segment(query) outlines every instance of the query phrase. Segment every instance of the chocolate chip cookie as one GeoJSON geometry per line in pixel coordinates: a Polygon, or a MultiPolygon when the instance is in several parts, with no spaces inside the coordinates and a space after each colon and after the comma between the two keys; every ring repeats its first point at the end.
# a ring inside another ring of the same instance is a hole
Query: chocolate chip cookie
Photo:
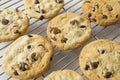
{"type": "Polygon", "coordinates": [[[6,74],[7,74],[15,78],[22,80],[27,80],[41,76],[44,72],[46,72],[49,67],[51,58],[53,54],[53,49],[51,45],[46,39],[39,35],[31,34],[29,35],[25,35],[19,38],[15,41],[9,46],[6,49],[3,55],[2,62],[2,67],[6,74]]]}
{"type": "Polygon", "coordinates": [[[84,79],[80,76],[81,75],[76,72],[72,70],[57,70],[59,71],[55,71],[53,72],[45,78],[43,79],[46,80],[82,80],[84,79]]]}
{"type": "Polygon", "coordinates": [[[26,0],[24,5],[25,7],[25,9],[28,15],[34,18],[36,18],[42,20],[45,18],[46,19],[52,18],[57,15],[62,8],[63,8],[64,4],[64,0],[26,0]]]}
{"type": "Polygon", "coordinates": [[[83,44],[85,42],[91,37],[92,30],[91,29],[90,22],[85,18],[78,14],[74,13],[73,13],[67,12],[69,13],[64,13],[56,17],[49,22],[47,29],[47,33],[48,37],[56,47],[60,49],[61,50],[69,50],[77,48],[83,44]]]}
{"type": "Polygon", "coordinates": [[[89,80],[119,80],[120,78],[120,43],[114,41],[102,39],[101,40],[97,40],[90,43],[88,45],[84,47],[80,54],[79,61],[81,69],[86,76],[87,76],[89,80]]]}
{"type": "Polygon", "coordinates": [[[2,42],[14,40],[20,36],[24,33],[25,33],[25,32],[27,29],[29,25],[29,21],[27,16],[21,11],[17,9],[11,8],[7,8],[9,9],[0,9],[0,42],[2,42]]]}
{"type": "Polygon", "coordinates": [[[105,26],[106,26],[116,23],[119,19],[120,21],[120,5],[118,1],[119,0],[84,0],[83,4],[82,5],[82,9],[85,15],[89,20],[93,21],[97,24],[105,26]]]}

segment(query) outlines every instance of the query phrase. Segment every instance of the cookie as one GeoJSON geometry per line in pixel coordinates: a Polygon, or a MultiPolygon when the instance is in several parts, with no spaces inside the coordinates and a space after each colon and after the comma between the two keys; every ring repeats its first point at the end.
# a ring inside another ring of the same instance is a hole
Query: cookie
{"type": "Polygon", "coordinates": [[[85,18],[78,14],[74,13],[67,12],[69,13],[64,13],[56,17],[49,22],[47,29],[47,33],[48,37],[52,42],[55,46],[61,50],[69,50],[77,48],[80,46],[91,37],[92,30],[91,29],[90,22],[85,18]]]}
{"type": "Polygon", "coordinates": [[[85,46],[81,52],[79,59],[79,61],[81,69],[86,76],[87,76],[89,80],[119,80],[120,78],[120,43],[114,41],[102,39],[101,40],[97,40],[90,43],[86,46],[85,46]]]}
{"type": "Polygon", "coordinates": [[[2,67],[6,74],[8,74],[8,75],[21,80],[27,80],[41,76],[42,74],[46,72],[50,65],[51,58],[53,54],[53,49],[51,45],[46,39],[39,35],[31,34],[29,35],[25,35],[19,38],[15,41],[9,46],[6,49],[3,55],[2,62],[2,67]]]}
{"type": "Polygon", "coordinates": [[[45,78],[43,79],[46,80],[82,80],[84,79],[80,76],[81,75],[76,72],[72,70],[57,70],[59,71],[55,71],[50,74],[45,78]]]}
{"type": "Polygon", "coordinates": [[[13,8],[8,8],[6,9],[0,9],[0,42],[2,42],[14,40],[18,38],[19,37],[24,34],[27,29],[29,25],[29,20],[27,16],[21,11],[17,9],[13,8]]]}
{"type": "Polygon", "coordinates": [[[82,3],[82,8],[83,12],[88,19],[95,22],[96,24],[106,26],[116,23],[119,19],[120,21],[120,6],[118,0],[84,0],[83,5],[82,3]]]}
{"type": "Polygon", "coordinates": [[[47,19],[54,18],[52,17],[56,16],[63,7],[64,5],[64,0],[26,0],[24,6],[26,11],[29,16],[37,19],[43,20],[44,18],[47,19]]]}

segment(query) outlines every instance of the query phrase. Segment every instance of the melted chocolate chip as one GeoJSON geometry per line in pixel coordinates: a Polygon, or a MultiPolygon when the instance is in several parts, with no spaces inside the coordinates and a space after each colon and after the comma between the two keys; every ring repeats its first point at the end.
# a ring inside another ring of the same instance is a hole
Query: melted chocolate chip
{"type": "Polygon", "coordinates": [[[85,25],[81,25],[80,28],[85,28],[86,26],[85,25]]]}
{"type": "Polygon", "coordinates": [[[85,68],[85,70],[89,70],[90,66],[89,68],[89,65],[86,65],[85,68]]]}
{"type": "Polygon", "coordinates": [[[39,4],[39,0],[35,0],[34,4],[39,4]]]}
{"type": "Polygon", "coordinates": [[[28,70],[26,69],[27,63],[21,62],[20,65],[20,70],[24,71],[28,70]]]}
{"type": "Polygon", "coordinates": [[[76,20],[74,20],[69,22],[71,23],[69,24],[73,25],[78,24],[78,21],[76,20]]]}
{"type": "Polygon", "coordinates": [[[56,34],[61,33],[61,30],[57,29],[59,28],[54,28],[54,29],[53,33],[56,34]]]}
{"type": "Polygon", "coordinates": [[[55,0],[56,2],[60,4],[61,3],[63,3],[63,0],[55,0]]]}
{"type": "Polygon", "coordinates": [[[35,52],[31,54],[31,57],[32,61],[37,61],[36,54],[35,52]]]}
{"type": "Polygon", "coordinates": [[[42,16],[38,19],[43,20],[44,18],[44,16],[42,16]]]}
{"type": "Polygon", "coordinates": [[[92,7],[92,11],[95,11],[95,7],[92,7]]]}
{"type": "Polygon", "coordinates": [[[52,37],[51,39],[55,41],[57,41],[56,37],[52,37]]]}
{"type": "Polygon", "coordinates": [[[19,12],[18,8],[14,9],[17,11],[15,12],[19,12]]]}
{"type": "Polygon", "coordinates": [[[14,75],[17,75],[15,76],[19,75],[16,69],[14,72],[14,75]]]}
{"type": "Polygon", "coordinates": [[[29,45],[28,44],[27,49],[30,49],[31,47],[31,45],[29,45]]]}
{"type": "Polygon", "coordinates": [[[62,43],[66,43],[66,42],[68,39],[67,38],[63,38],[61,41],[62,43]]]}
{"type": "Polygon", "coordinates": [[[111,72],[106,72],[104,76],[106,78],[110,78],[112,74],[111,72]]]}
{"type": "Polygon", "coordinates": [[[41,11],[42,14],[45,14],[46,12],[43,8],[41,11]]]}
{"type": "Polygon", "coordinates": [[[88,15],[89,19],[92,15],[90,12],[88,15]]]}
{"type": "Polygon", "coordinates": [[[109,10],[107,11],[112,11],[114,9],[109,5],[108,5],[105,7],[109,10]]]}
{"type": "Polygon", "coordinates": [[[107,19],[107,16],[105,15],[102,16],[103,19],[107,19]]]}
{"type": "Polygon", "coordinates": [[[7,25],[9,22],[10,21],[6,19],[2,19],[2,23],[3,25],[7,25]]]}
{"type": "Polygon", "coordinates": [[[92,62],[90,63],[93,69],[96,69],[98,67],[99,63],[100,62],[92,62]]]}
{"type": "Polygon", "coordinates": [[[28,35],[28,37],[34,37],[32,35],[28,35]]]}
{"type": "Polygon", "coordinates": [[[17,30],[13,33],[18,34],[22,34],[17,30]]]}

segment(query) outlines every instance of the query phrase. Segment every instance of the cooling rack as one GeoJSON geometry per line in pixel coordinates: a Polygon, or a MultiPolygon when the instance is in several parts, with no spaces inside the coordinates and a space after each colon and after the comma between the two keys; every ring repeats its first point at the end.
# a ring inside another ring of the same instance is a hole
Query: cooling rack
{"type": "MultiPolygon", "coordinates": [[[[92,28],[93,30],[93,34],[90,40],[86,42],[86,44],[85,44],[79,48],[74,50],[64,51],[59,51],[58,49],[54,48],[55,52],[55,54],[51,63],[51,66],[49,70],[44,74],[40,77],[36,79],[32,79],[35,80],[43,80],[43,78],[53,71],[58,70],[67,69],[71,69],[78,72],[79,73],[83,76],[83,75],[79,67],[79,63],[77,62],[79,62],[78,57],[79,59],[79,54],[81,50],[84,46],[90,42],[94,40],[101,39],[108,39],[120,42],[120,22],[117,23],[108,27],[105,27],[97,25],[93,23],[91,23],[92,28]]],[[[49,21],[50,20],[37,20],[29,17],[30,21],[30,26],[26,33],[24,34],[30,34],[30,33],[34,34],[38,34],[43,36],[47,38],[46,33],[46,28],[49,21]]],[[[60,14],[66,12],[66,11],[71,12],[77,13],[82,15],[83,14],[81,8],[82,0],[63,0],[65,1],[65,5],[63,9],[60,12],[60,14]]],[[[25,12],[24,7],[24,1],[26,0],[0,0],[0,8],[7,8],[11,7],[20,9],[21,10],[24,12],[25,12]]],[[[1,64],[2,60],[2,55],[6,47],[12,43],[12,41],[10,42],[1,42],[0,45],[0,80],[17,80],[5,74],[1,67],[2,63],[1,64]]]]}

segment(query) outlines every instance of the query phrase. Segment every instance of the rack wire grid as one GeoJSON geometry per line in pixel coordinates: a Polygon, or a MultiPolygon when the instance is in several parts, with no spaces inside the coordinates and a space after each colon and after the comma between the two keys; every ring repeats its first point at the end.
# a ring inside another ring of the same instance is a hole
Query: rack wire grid
{"type": "MultiPolygon", "coordinates": [[[[93,23],[91,23],[92,28],[93,32],[93,34],[90,40],[85,43],[87,44],[85,44],[79,48],[74,50],[64,51],[59,51],[58,49],[54,48],[55,52],[54,57],[53,55],[53,60],[52,60],[50,69],[44,74],[38,78],[36,79],[32,79],[35,80],[43,80],[45,76],[46,76],[52,72],[52,71],[66,69],[70,69],[76,71],[82,75],[83,76],[82,72],[79,67],[79,58],[78,60],[80,52],[83,47],[90,42],[98,39],[108,39],[113,40],[119,42],[120,42],[120,22],[117,23],[108,27],[105,27],[97,25],[93,23]]],[[[47,25],[50,20],[41,20],[43,21],[35,19],[29,17],[30,21],[30,26],[25,34],[30,34],[30,33],[34,34],[38,34],[43,36],[47,38],[46,33],[46,29],[47,25]]],[[[59,14],[66,12],[66,11],[71,12],[77,13],[83,15],[81,8],[82,0],[64,0],[65,2],[65,4],[64,9],[61,10],[59,14]]],[[[25,12],[24,7],[24,1],[26,0],[0,0],[0,8],[7,8],[12,7],[17,8],[23,11],[24,12],[25,12]]],[[[12,42],[13,41],[9,42],[1,42],[0,45],[0,80],[17,80],[5,74],[1,67],[2,63],[1,64],[2,60],[2,55],[6,47],[10,45],[12,42]]]]}

